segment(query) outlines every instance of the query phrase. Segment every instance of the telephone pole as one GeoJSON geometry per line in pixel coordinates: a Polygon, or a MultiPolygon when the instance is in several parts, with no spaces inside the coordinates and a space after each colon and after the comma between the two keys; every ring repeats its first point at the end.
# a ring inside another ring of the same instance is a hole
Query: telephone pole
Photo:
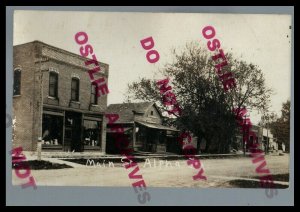
{"type": "Polygon", "coordinates": [[[248,125],[247,121],[246,123],[247,117],[251,116],[246,114],[243,117],[243,153],[245,157],[246,151],[246,147],[247,149],[246,144],[248,143],[249,137],[249,127],[246,125],[248,125]]]}

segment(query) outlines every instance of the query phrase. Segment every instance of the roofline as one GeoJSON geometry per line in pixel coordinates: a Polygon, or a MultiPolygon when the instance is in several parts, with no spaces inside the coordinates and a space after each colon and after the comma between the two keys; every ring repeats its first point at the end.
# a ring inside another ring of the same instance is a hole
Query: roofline
{"type": "Polygon", "coordinates": [[[150,105],[147,109],[147,110],[152,106],[154,106],[158,112],[162,119],[164,116],[163,117],[162,113],[156,103],[157,102],[152,102],[154,103],[150,105]]]}
{"type": "MultiPolygon", "coordinates": [[[[154,105],[154,106],[158,112],[161,118],[165,117],[162,115],[162,113],[159,108],[155,102],[137,102],[135,103],[121,103],[111,104],[106,107],[109,108],[109,106],[114,105],[118,105],[131,104],[135,104],[148,103],[152,103],[145,109],[147,110],[154,105]]],[[[138,111],[134,111],[138,113],[144,114],[145,112],[138,111]]]]}
{"type": "Polygon", "coordinates": [[[116,122],[112,123],[107,123],[107,125],[112,125],[125,124],[134,124],[135,122],[134,121],[126,122],[118,122],[118,119],[116,122]]]}
{"type": "MultiPolygon", "coordinates": [[[[131,102],[119,103],[111,104],[107,106],[113,105],[117,105],[130,104],[135,104],[148,103],[152,103],[152,102],[142,101],[144,102],[131,102]]],[[[154,103],[156,102],[153,102],[153,104],[154,103]]]]}
{"type": "MultiPolygon", "coordinates": [[[[150,124],[155,125],[160,125],[168,129],[161,129],[163,130],[174,131],[178,132],[181,131],[176,128],[174,128],[160,124],[156,123],[150,123],[143,121],[134,121],[137,123],[141,125],[148,125],[146,124],[152,125],[150,124]]],[[[146,126],[150,128],[152,127],[146,126]]]]}
{"type": "MultiPolygon", "coordinates": [[[[48,44],[38,40],[35,40],[33,41],[21,44],[16,45],[12,46],[15,47],[29,44],[34,43],[36,43],[41,44],[50,48],[59,50],[63,52],[79,58],[82,59],[90,59],[85,57],[84,57],[80,55],[66,50],[52,45],[48,44]]],[[[109,64],[98,61],[97,62],[101,65],[103,65],[108,67],[109,65],[109,64]]]]}

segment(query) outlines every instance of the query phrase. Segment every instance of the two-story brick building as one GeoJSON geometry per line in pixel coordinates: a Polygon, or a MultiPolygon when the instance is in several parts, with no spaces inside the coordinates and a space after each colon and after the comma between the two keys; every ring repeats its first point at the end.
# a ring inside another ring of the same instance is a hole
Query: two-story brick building
{"type": "MultiPolygon", "coordinates": [[[[93,150],[105,152],[106,136],[106,122],[104,118],[104,113],[107,107],[107,95],[98,97],[96,93],[96,87],[91,82],[87,72],[94,66],[87,67],[84,62],[88,59],[78,55],[49,45],[38,41],[37,41],[14,46],[13,51],[14,82],[13,103],[13,116],[16,122],[13,132],[13,147],[22,146],[24,150],[35,151],[36,147],[39,138],[42,138],[42,147],[44,150],[71,151],[80,151],[93,150]]],[[[109,68],[108,64],[98,62],[102,72],[95,73],[95,77],[104,77],[107,83],[109,68]]]]}

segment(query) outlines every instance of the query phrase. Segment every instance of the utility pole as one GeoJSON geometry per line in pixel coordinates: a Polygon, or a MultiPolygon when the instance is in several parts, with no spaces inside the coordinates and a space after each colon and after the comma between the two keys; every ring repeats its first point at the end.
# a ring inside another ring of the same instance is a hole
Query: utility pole
{"type": "Polygon", "coordinates": [[[246,114],[242,117],[244,117],[243,122],[243,142],[242,140],[243,144],[243,153],[245,157],[246,151],[246,144],[248,143],[249,135],[249,128],[245,125],[247,125],[246,119],[250,116],[246,114]]]}
{"type": "MultiPolygon", "coordinates": [[[[40,111],[40,122],[41,124],[38,138],[37,147],[37,160],[41,160],[42,145],[43,133],[43,128],[42,130],[43,122],[43,76],[44,72],[46,72],[49,70],[43,70],[41,66],[40,64],[40,66],[40,98],[40,102],[41,100],[39,107],[40,111]]],[[[41,60],[40,63],[41,65],[41,60]]]]}
{"type": "Polygon", "coordinates": [[[267,129],[267,148],[266,149],[268,154],[269,150],[269,143],[268,130],[268,120],[266,125],[267,129]]]}
{"type": "Polygon", "coordinates": [[[274,111],[268,111],[267,115],[265,116],[266,124],[267,136],[266,145],[266,149],[265,154],[268,154],[269,150],[269,139],[270,141],[269,136],[269,125],[271,124],[269,124],[271,116],[270,114],[271,112],[274,113],[274,111]]]}
{"type": "Polygon", "coordinates": [[[37,145],[37,160],[40,161],[41,161],[42,142],[42,123],[43,117],[42,119],[43,109],[43,72],[41,69],[40,74],[40,101],[41,99],[40,106],[40,121],[41,125],[40,126],[40,130],[37,145]]]}

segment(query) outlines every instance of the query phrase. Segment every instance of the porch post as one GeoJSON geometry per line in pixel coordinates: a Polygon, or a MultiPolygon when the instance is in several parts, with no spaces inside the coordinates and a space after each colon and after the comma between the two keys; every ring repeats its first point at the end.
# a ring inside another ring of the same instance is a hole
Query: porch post
{"type": "Polygon", "coordinates": [[[64,153],[65,149],[65,109],[63,112],[63,124],[62,139],[62,150],[64,153]]]}
{"type": "Polygon", "coordinates": [[[136,125],[134,122],[133,127],[133,135],[132,133],[133,140],[132,138],[133,142],[132,147],[135,152],[136,144],[136,125]]]}
{"type": "Polygon", "coordinates": [[[105,118],[103,114],[102,119],[102,124],[100,134],[101,132],[101,152],[105,154],[106,152],[106,131],[107,123],[105,118]]]}

